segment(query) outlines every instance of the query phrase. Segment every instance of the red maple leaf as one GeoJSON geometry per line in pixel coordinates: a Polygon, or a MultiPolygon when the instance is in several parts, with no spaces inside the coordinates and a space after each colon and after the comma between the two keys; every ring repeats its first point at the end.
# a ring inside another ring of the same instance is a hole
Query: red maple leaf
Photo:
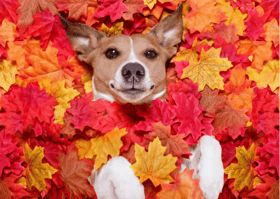
{"type": "Polygon", "coordinates": [[[131,104],[120,104],[116,102],[113,102],[113,103],[107,106],[107,108],[108,114],[103,117],[101,117],[93,128],[98,130],[102,132],[102,133],[106,133],[113,130],[116,126],[120,128],[118,129],[125,128],[128,133],[124,136],[122,138],[123,143],[123,147],[121,149],[121,154],[123,151],[127,151],[131,143],[140,143],[142,139],[141,133],[140,135],[135,132],[136,128],[135,129],[136,125],[139,121],[143,120],[143,118],[136,114],[136,110],[134,106],[131,104]]]}
{"type": "Polygon", "coordinates": [[[168,96],[166,96],[166,98],[168,102],[169,105],[175,105],[174,99],[172,98],[173,94],[178,93],[185,93],[188,98],[193,95],[195,98],[200,99],[201,95],[201,94],[198,90],[198,84],[193,82],[192,80],[187,80],[189,81],[184,80],[182,81],[180,80],[176,83],[170,83],[168,86],[168,96]]]}
{"type": "MultiPolygon", "coordinates": [[[[31,195],[29,192],[25,191],[24,186],[20,184],[14,183],[18,180],[19,176],[14,174],[12,174],[7,177],[6,177],[2,180],[4,181],[0,180],[0,187],[1,197],[4,196],[13,196],[13,198],[20,198],[27,197],[31,197],[31,195]],[[2,187],[1,185],[2,183],[2,187]]],[[[6,197],[9,198],[11,197],[6,197]]]]}
{"type": "Polygon", "coordinates": [[[252,0],[232,0],[230,1],[233,8],[236,9],[238,7],[241,11],[242,13],[246,13],[250,11],[255,7],[252,1],[252,0]]]}
{"type": "Polygon", "coordinates": [[[106,109],[106,102],[102,101],[101,99],[96,101],[92,101],[93,96],[92,93],[87,93],[89,94],[85,94],[83,98],[81,98],[75,99],[70,102],[72,108],[65,110],[73,116],[70,120],[71,123],[74,124],[74,127],[82,131],[83,131],[84,127],[87,126],[94,128],[96,122],[97,122],[98,118],[102,116],[105,113],[106,109]]]}
{"type": "Polygon", "coordinates": [[[57,30],[60,25],[60,20],[59,16],[53,16],[53,15],[48,8],[45,13],[41,12],[36,13],[38,14],[33,15],[33,17],[35,21],[32,25],[28,27],[27,34],[28,35],[35,37],[40,37],[40,44],[43,50],[45,51],[47,47],[50,40],[53,40],[53,38],[59,37],[58,30],[57,30]]]}
{"type": "Polygon", "coordinates": [[[252,108],[252,113],[250,116],[252,122],[252,126],[256,128],[258,133],[262,130],[265,134],[274,133],[274,130],[275,126],[279,125],[279,114],[275,112],[273,112],[277,109],[278,105],[278,99],[277,95],[272,93],[266,88],[267,89],[262,89],[254,88],[254,93],[258,95],[252,100],[253,110],[252,108]]]}
{"type": "Polygon", "coordinates": [[[21,114],[14,112],[9,112],[11,111],[7,112],[0,113],[0,126],[5,126],[5,130],[6,134],[14,134],[18,131],[22,133],[23,133],[23,127],[21,122],[22,116],[21,114]]]}
{"type": "Polygon", "coordinates": [[[267,135],[267,138],[265,137],[260,140],[264,143],[264,146],[260,148],[258,148],[258,152],[260,155],[260,157],[257,162],[260,164],[256,167],[256,170],[260,172],[260,174],[263,174],[269,172],[273,174],[274,172],[275,174],[275,169],[273,168],[276,168],[278,175],[279,173],[279,131],[278,131],[275,129],[273,134],[271,134],[267,135]]]}
{"type": "Polygon", "coordinates": [[[123,0],[99,0],[104,3],[99,7],[97,11],[94,15],[94,17],[99,18],[104,17],[108,15],[109,15],[112,23],[116,20],[121,18],[123,12],[128,11],[128,10],[125,5],[122,1],[123,0]]]}
{"type": "Polygon", "coordinates": [[[0,156],[1,160],[0,167],[0,175],[2,175],[2,173],[3,169],[6,174],[10,172],[12,172],[18,175],[25,169],[23,168],[25,167],[21,166],[22,161],[19,156],[22,154],[22,148],[16,146],[17,142],[18,139],[10,135],[6,135],[3,129],[1,132],[0,130],[0,156]]]}
{"type": "Polygon", "coordinates": [[[128,9],[128,11],[125,11],[122,16],[125,20],[133,20],[131,21],[135,20],[133,18],[133,14],[136,13],[142,13],[144,7],[145,8],[146,6],[142,0],[125,0],[124,3],[125,5],[128,9]]]}
{"type": "Polygon", "coordinates": [[[54,96],[48,95],[45,90],[40,90],[38,83],[30,83],[25,87],[14,86],[10,88],[11,91],[6,94],[2,98],[2,106],[6,112],[16,112],[21,111],[21,122],[24,128],[30,124],[34,124],[36,116],[41,122],[44,121],[51,124],[54,113],[53,110],[54,106],[58,104],[54,96]]]}
{"type": "Polygon", "coordinates": [[[243,64],[241,65],[245,67],[250,66],[251,63],[248,58],[249,56],[250,55],[242,54],[237,54],[237,50],[235,46],[235,44],[227,44],[226,40],[221,36],[218,33],[214,42],[215,49],[216,48],[222,48],[220,56],[222,58],[228,58],[228,60],[232,62],[233,66],[234,65],[241,63],[243,64]]]}
{"type": "Polygon", "coordinates": [[[134,20],[132,21],[125,21],[124,24],[123,28],[124,26],[123,34],[127,35],[131,35],[133,33],[142,33],[142,32],[146,27],[145,18],[143,17],[139,14],[134,14],[133,17],[134,20]]]}
{"type": "Polygon", "coordinates": [[[260,15],[256,9],[252,10],[248,13],[248,19],[243,23],[245,24],[247,28],[246,29],[247,36],[248,36],[253,40],[255,41],[260,35],[260,34],[264,32],[264,28],[263,27],[264,23],[262,19],[263,18],[258,15],[260,15]]]}
{"type": "Polygon", "coordinates": [[[189,61],[182,60],[180,61],[174,61],[175,66],[175,70],[177,73],[177,77],[180,78],[181,78],[181,77],[183,73],[183,69],[187,67],[189,65],[189,61]]]}
{"type": "Polygon", "coordinates": [[[173,108],[169,106],[166,102],[163,102],[159,99],[157,99],[153,101],[151,105],[152,107],[147,106],[149,105],[136,106],[137,112],[138,115],[145,118],[147,120],[145,121],[140,121],[139,124],[135,125],[135,129],[138,130],[149,131],[153,131],[153,128],[152,123],[161,122],[166,126],[170,125],[174,123],[173,119],[175,118],[176,114],[173,108]]]}
{"type": "Polygon", "coordinates": [[[5,0],[1,0],[0,3],[0,7],[1,13],[0,17],[0,21],[1,23],[3,19],[6,18],[11,22],[16,23],[18,22],[18,16],[16,12],[17,9],[20,5],[18,1],[5,0]]]}
{"type": "Polygon", "coordinates": [[[274,18],[278,21],[279,24],[279,1],[277,0],[262,0],[260,4],[258,5],[263,8],[264,12],[263,16],[262,17],[264,23],[269,22],[274,18]]]}
{"type": "Polygon", "coordinates": [[[199,100],[193,95],[187,98],[187,94],[183,93],[176,93],[172,95],[172,97],[177,105],[174,108],[177,114],[176,113],[176,118],[173,122],[179,122],[180,124],[177,131],[178,134],[185,134],[185,136],[191,135],[194,141],[197,141],[200,136],[201,136],[203,132],[204,134],[211,135],[212,130],[211,125],[207,126],[207,130],[202,122],[203,118],[202,111],[206,111],[204,110],[206,109],[199,104],[199,100]]]}
{"type": "Polygon", "coordinates": [[[279,179],[277,180],[273,175],[272,177],[269,173],[263,174],[265,175],[260,176],[261,178],[264,182],[256,186],[255,190],[249,193],[246,197],[258,196],[258,198],[267,198],[265,197],[270,195],[268,194],[276,194],[274,197],[267,197],[270,199],[278,198],[279,196],[279,179]],[[277,193],[277,189],[278,191],[278,195],[277,193]],[[272,193],[273,191],[274,193],[272,193]]]}

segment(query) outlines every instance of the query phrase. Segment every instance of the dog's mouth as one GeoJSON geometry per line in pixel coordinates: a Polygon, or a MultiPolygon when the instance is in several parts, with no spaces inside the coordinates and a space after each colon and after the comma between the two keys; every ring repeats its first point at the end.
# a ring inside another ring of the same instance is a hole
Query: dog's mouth
{"type": "Polygon", "coordinates": [[[153,84],[147,88],[146,87],[148,86],[140,85],[133,85],[135,84],[129,85],[119,84],[116,82],[111,81],[109,84],[110,88],[113,92],[113,95],[116,101],[124,101],[132,103],[134,103],[148,96],[154,90],[155,86],[154,84],[153,84]]]}
{"type": "Polygon", "coordinates": [[[134,95],[139,94],[145,92],[145,90],[143,89],[129,88],[131,89],[124,89],[121,91],[130,95],[134,95]]]}

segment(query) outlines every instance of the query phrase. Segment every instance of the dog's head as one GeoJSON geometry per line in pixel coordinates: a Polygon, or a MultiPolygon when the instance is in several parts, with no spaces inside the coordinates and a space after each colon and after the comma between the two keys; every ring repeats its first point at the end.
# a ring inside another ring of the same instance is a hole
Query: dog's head
{"type": "Polygon", "coordinates": [[[95,100],[100,98],[105,100],[136,104],[146,103],[150,103],[157,98],[164,98],[166,94],[166,62],[177,52],[178,46],[181,40],[183,30],[182,13],[182,3],[180,3],[176,11],[165,18],[149,31],[147,35],[135,34],[131,36],[123,35],[116,35],[109,37],[86,24],[72,23],[61,17],[62,22],[66,30],[67,36],[79,60],[87,63],[92,66],[93,71],[92,84],[95,100]]]}

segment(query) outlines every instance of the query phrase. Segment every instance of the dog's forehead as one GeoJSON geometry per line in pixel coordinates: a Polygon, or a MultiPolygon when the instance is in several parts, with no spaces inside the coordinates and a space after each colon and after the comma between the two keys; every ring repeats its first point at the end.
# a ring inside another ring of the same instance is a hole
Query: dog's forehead
{"type": "Polygon", "coordinates": [[[154,36],[152,35],[145,35],[139,34],[135,34],[131,36],[131,38],[133,42],[133,47],[136,49],[155,49],[153,48],[157,49],[160,48],[160,47],[156,41],[154,36]]]}
{"type": "Polygon", "coordinates": [[[116,35],[115,35],[108,38],[105,38],[103,42],[102,40],[102,45],[100,47],[102,51],[106,50],[107,48],[126,49],[130,49],[130,40],[129,36],[120,34],[116,35]]]}
{"type": "Polygon", "coordinates": [[[155,48],[156,49],[160,48],[155,39],[152,35],[134,34],[130,36],[119,34],[118,34],[105,39],[102,43],[101,48],[102,51],[106,50],[108,48],[114,48],[119,49],[130,50],[131,46],[132,43],[133,45],[134,50],[141,49],[139,50],[147,49],[151,49],[155,48]]]}

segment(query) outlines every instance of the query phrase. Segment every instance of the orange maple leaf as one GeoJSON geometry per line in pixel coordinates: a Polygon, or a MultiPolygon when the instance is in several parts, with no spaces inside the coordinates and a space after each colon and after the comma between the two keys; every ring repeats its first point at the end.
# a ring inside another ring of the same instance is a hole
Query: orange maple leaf
{"type": "Polygon", "coordinates": [[[5,18],[2,22],[2,26],[0,28],[0,44],[5,47],[6,46],[6,42],[9,41],[14,41],[16,36],[17,38],[19,35],[16,30],[16,25],[14,23],[10,22],[5,18]]]}
{"type": "Polygon", "coordinates": [[[199,186],[199,180],[197,179],[192,179],[192,176],[194,172],[194,170],[189,170],[187,167],[182,173],[178,173],[174,184],[164,184],[166,183],[161,184],[162,188],[162,190],[156,194],[157,198],[158,199],[204,199],[203,194],[199,186]]]}
{"type": "Polygon", "coordinates": [[[240,191],[246,186],[248,186],[249,191],[251,189],[254,183],[254,177],[257,173],[253,167],[253,163],[259,158],[256,155],[256,148],[254,144],[254,142],[249,149],[248,151],[246,150],[244,146],[240,147],[236,147],[236,157],[238,161],[238,163],[232,163],[224,170],[227,175],[228,173],[228,178],[230,179],[235,178],[233,192],[236,190],[240,191]]]}
{"type": "Polygon", "coordinates": [[[269,22],[264,25],[264,33],[261,35],[264,36],[265,40],[268,41],[273,41],[274,43],[274,47],[276,47],[279,43],[279,26],[277,20],[274,18],[273,20],[269,22]]]}
{"type": "Polygon", "coordinates": [[[176,156],[179,157],[183,155],[181,154],[186,154],[190,153],[187,142],[182,139],[186,136],[184,134],[172,135],[171,134],[171,126],[165,126],[160,122],[156,123],[154,123],[152,124],[154,129],[153,131],[144,137],[148,139],[147,140],[148,142],[152,142],[156,137],[159,137],[160,140],[162,145],[167,147],[166,151],[165,151],[164,155],[172,154],[172,156],[176,156]]]}
{"type": "Polygon", "coordinates": [[[95,193],[92,186],[88,183],[87,179],[91,174],[91,172],[93,168],[93,161],[88,159],[79,160],[78,155],[76,148],[72,147],[68,150],[68,151],[66,155],[62,153],[59,153],[58,157],[59,161],[59,168],[61,176],[62,181],[63,181],[66,188],[69,192],[78,198],[82,198],[81,195],[86,195],[91,197],[95,196],[95,193]]]}
{"type": "Polygon", "coordinates": [[[34,20],[32,16],[33,15],[37,13],[39,11],[44,12],[48,9],[50,10],[53,15],[59,14],[56,7],[54,3],[56,1],[54,0],[46,0],[48,1],[42,0],[19,0],[19,2],[21,5],[18,9],[19,14],[19,18],[18,25],[21,26],[27,26],[33,22],[34,20]]]}
{"type": "Polygon", "coordinates": [[[187,2],[190,6],[193,9],[183,18],[187,20],[187,27],[190,31],[190,33],[194,33],[197,29],[200,33],[201,32],[208,30],[212,31],[212,26],[214,23],[218,23],[225,19],[225,15],[221,12],[219,8],[215,7],[216,1],[214,0],[188,0],[187,2]]]}
{"type": "Polygon", "coordinates": [[[240,64],[236,66],[231,70],[231,74],[229,78],[231,80],[224,86],[229,101],[234,109],[241,109],[250,110],[252,107],[252,99],[256,96],[253,91],[253,88],[250,88],[250,81],[246,79],[246,71],[242,68],[241,64],[240,64]]]}
{"type": "Polygon", "coordinates": [[[215,111],[220,108],[224,107],[225,103],[227,99],[225,96],[220,96],[218,95],[219,91],[218,89],[213,90],[213,91],[206,85],[204,89],[201,93],[202,93],[202,97],[200,99],[200,103],[206,110],[205,116],[211,117],[215,117],[215,111]]]}
{"type": "Polygon", "coordinates": [[[87,9],[89,5],[96,6],[97,6],[97,0],[56,0],[55,3],[58,7],[60,11],[66,10],[69,11],[69,17],[74,19],[77,20],[82,16],[87,16],[87,9]]]}
{"type": "Polygon", "coordinates": [[[246,110],[243,110],[235,109],[228,103],[226,103],[225,107],[217,110],[215,113],[216,113],[216,117],[212,123],[212,124],[214,128],[213,135],[215,135],[222,132],[223,130],[227,128],[230,135],[235,139],[239,136],[240,132],[240,128],[246,126],[247,121],[249,121],[249,117],[245,114],[246,110]]]}
{"type": "Polygon", "coordinates": [[[238,54],[242,54],[253,55],[254,57],[251,67],[256,69],[259,71],[261,71],[262,70],[264,61],[268,61],[272,60],[272,49],[271,51],[272,42],[260,41],[253,41],[249,39],[244,39],[246,40],[240,40],[240,45],[238,49],[238,54]]]}
{"type": "Polygon", "coordinates": [[[30,54],[27,55],[27,60],[33,65],[23,70],[22,76],[24,77],[24,81],[29,82],[36,82],[42,79],[45,79],[50,78],[52,84],[55,84],[56,81],[61,81],[65,80],[67,88],[70,88],[72,85],[72,81],[77,78],[81,76],[78,74],[72,71],[63,65],[67,65],[67,63],[65,63],[59,64],[57,56],[57,49],[48,45],[48,46],[45,52],[40,48],[37,47],[30,49],[30,54]]]}
{"type": "Polygon", "coordinates": [[[8,53],[8,60],[12,61],[16,61],[17,65],[17,69],[20,71],[23,69],[28,67],[29,65],[27,61],[26,62],[26,57],[28,54],[29,49],[37,48],[41,48],[40,45],[39,41],[37,40],[31,39],[33,40],[16,41],[12,42],[8,42],[8,48],[9,46],[8,53]]]}

